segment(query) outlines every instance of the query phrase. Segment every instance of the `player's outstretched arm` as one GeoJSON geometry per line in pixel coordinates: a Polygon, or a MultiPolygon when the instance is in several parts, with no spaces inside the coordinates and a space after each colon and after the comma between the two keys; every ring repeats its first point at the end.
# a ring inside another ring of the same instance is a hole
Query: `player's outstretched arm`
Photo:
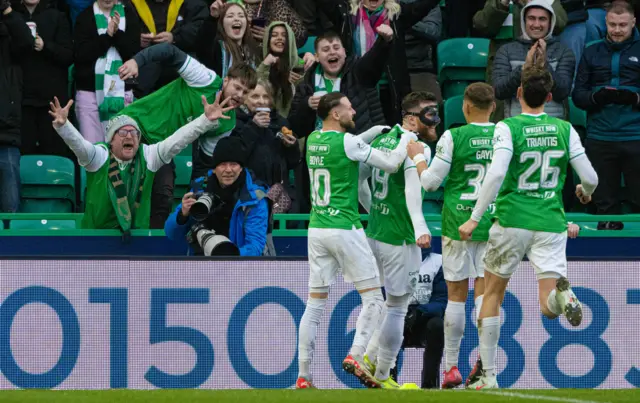
{"type": "Polygon", "coordinates": [[[570,163],[572,167],[578,175],[581,181],[581,184],[577,186],[576,193],[577,196],[583,204],[587,204],[591,200],[591,196],[595,190],[598,184],[598,177],[590,161],[585,153],[585,150],[581,143],[579,135],[571,126],[570,133],[570,144],[569,148],[570,158],[570,163]]]}
{"type": "Polygon", "coordinates": [[[421,185],[417,175],[413,172],[416,168],[411,160],[407,158],[404,165],[405,189],[405,196],[407,207],[414,230],[415,238],[417,245],[422,248],[426,248],[430,247],[431,238],[431,234],[423,214],[422,207],[422,198],[421,185]]]}
{"type": "Polygon", "coordinates": [[[371,176],[371,167],[363,163],[361,163],[359,167],[358,192],[359,202],[369,214],[370,212],[372,202],[371,197],[371,190],[368,183],[368,180],[371,176]]]}
{"type": "Polygon", "coordinates": [[[382,170],[388,173],[396,173],[406,158],[406,148],[409,141],[418,138],[412,133],[404,132],[398,145],[392,152],[388,153],[371,147],[358,137],[347,133],[344,139],[345,152],[348,158],[352,160],[361,162],[382,170]]]}
{"type": "Polygon", "coordinates": [[[431,163],[425,158],[424,147],[421,143],[411,143],[407,148],[408,155],[416,165],[421,184],[424,190],[430,192],[436,191],[440,186],[449,173],[453,154],[453,142],[450,131],[447,130],[439,140],[436,147],[436,154],[434,159],[431,163]]]}
{"type": "Polygon", "coordinates": [[[358,135],[365,143],[370,144],[376,138],[386,130],[390,129],[390,127],[389,126],[381,125],[377,125],[363,132],[358,135]]]}

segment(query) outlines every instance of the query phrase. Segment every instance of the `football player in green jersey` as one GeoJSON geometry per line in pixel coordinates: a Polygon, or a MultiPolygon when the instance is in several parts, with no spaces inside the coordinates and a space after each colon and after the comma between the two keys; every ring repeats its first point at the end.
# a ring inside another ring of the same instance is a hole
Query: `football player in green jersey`
{"type": "MultiPolygon", "coordinates": [[[[423,156],[423,146],[417,143],[411,143],[408,147],[408,156],[415,161],[423,188],[427,191],[436,191],[447,177],[444,192],[444,204],[442,214],[442,234],[443,268],[448,290],[448,302],[445,313],[445,370],[442,389],[454,388],[462,383],[462,376],[457,368],[461,341],[465,330],[466,316],[465,306],[468,294],[469,279],[473,279],[476,314],[476,318],[480,311],[484,290],[484,267],[482,260],[489,235],[489,229],[491,225],[489,212],[484,215],[479,227],[474,233],[471,240],[462,241],[458,233],[458,227],[468,220],[475,205],[482,182],[493,153],[491,144],[495,125],[489,121],[495,107],[494,89],[486,83],[473,83],[466,88],[462,107],[467,125],[446,131],[437,143],[435,158],[429,167],[423,156]]],[[[467,380],[467,384],[474,380],[483,365],[479,359],[467,380]]]]}
{"type": "Polygon", "coordinates": [[[366,163],[388,172],[396,172],[406,157],[406,146],[411,138],[403,135],[396,150],[386,152],[372,148],[369,144],[386,127],[377,126],[357,136],[346,132],[355,128],[354,118],[355,112],[349,100],[343,94],[334,92],[326,95],[320,99],[317,111],[323,122],[322,130],[312,132],[307,139],[307,164],[309,168],[312,208],[308,232],[309,276],[309,296],[299,330],[299,375],[296,388],[311,388],[311,361],[315,347],[316,332],[326,304],[329,290],[340,269],[345,280],[353,283],[361,297],[363,307],[356,324],[356,330],[352,348],[343,363],[343,368],[358,377],[362,383],[369,387],[377,387],[375,380],[363,364],[365,349],[378,324],[383,304],[378,268],[364,233],[358,212],[358,187],[359,163],[366,163]]]}
{"type": "MultiPolygon", "coordinates": [[[[386,296],[385,306],[380,323],[368,345],[364,361],[382,388],[399,389],[400,385],[389,375],[402,344],[405,318],[407,313],[409,300],[414,290],[412,276],[416,274],[421,264],[421,248],[430,247],[431,236],[422,212],[422,194],[419,179],[414,173],[415,165],[411,159],[405,158],[402,170],[391,174],[365,164],[361,164],[360,175],[360,202],[370,214],[366,234],[383,279],[386,296]],[[368,178],[372,178],[371,189],[367,183],[368,178]]],[[[437,139],[435,128],[439,121],[432,120],[425,124],[420,120],[421,112],[433,114],[437,107],[437,99],[433,94],[424,92],[415,92],[407,95],[402,102],[403,114],[403,125],[396,125],[388,132],[375,139],[371,144],[374,149],[393,151],[398,146],[402,133],[408,133],[414,139],[417,135],[423,140],[432,142],[437,139]]],[[[430,151],[428,147],[425,157],[430,159],[430,151]]]]}
{"type": "Polygon", "coordinates": [[[469,220],[458,229],[462,240],[471,238],[490,203],[495,199],[496,208],[495,221],[489,232],[489,240],[484,259],[485,269],[485,292],[478,323],[480,344],[479,348],[483,366],[483,375],[468,387],[474,389],[497,388],[496,373],[496,358],[500,327],[499,310],[510,278],[526,254],[538,277],[540,308],[545,317],[552,318],[564,315],[572,326],[578,326],[582,319],[582,306],[571,289],[567,277],[566,245],[567,237],[567,226],[562,199],[562,192],[568,162],[581,179],[581,184],[577,185],[576,194],[582,203],[588,203],[598,183],[597,175],[585,153],[578,134],[568,122],[544,114],[544,104],[552,99],[553,78],[545,68],[525,65],[518,93],[523,113],[498,123],[495,129],[493,143],[494,151],[491,165],[486,175],[475,207],[469,220]]]}

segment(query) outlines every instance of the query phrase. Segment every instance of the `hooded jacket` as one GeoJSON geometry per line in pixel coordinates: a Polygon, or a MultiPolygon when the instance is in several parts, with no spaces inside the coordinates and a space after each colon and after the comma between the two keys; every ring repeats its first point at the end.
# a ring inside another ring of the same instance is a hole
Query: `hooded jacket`
{"type": "Polygon", "coordinates": [[[23,105],[38,106],[48,106],[54,96],[58,97],[61,103],[66,104],[68,97],[68,68],[73,62],[73,47],[70,24],[67,15],[57,9],[55,3],[40,1],[31,14],[22,3],[16,5],[14,10],[22,15],[25,21],[37,23],[37,34],[43,39],[44,45],[42,51],[37,51],[33,48],[26,52],[22,60],[22,67],[24,79],[23,96],[23,105]]]}
{"type": "Polygon", "coordinates": [[[577,73],[573,95],[573,100],[576,106],[587,111],[587,138],[604,141],[640,141],[640,106],[616,105],[597,106],[593,100],[593,94],[603,87],[612,87],[620,89],[625,89],[640,93],[640,35],[634,29],[634,36],[621,43],[614,43],[606,39],[594,42],[588,45],[584,51],[577,73]]]}
{"type": "Polygon", "coordinates": [[[8,146],[19,147],[21,143],[20,129],[21,125],[21,110],[23,79],[22,70],[20,66],[20,61],[33,47],[34,39],[24,20],[19,13],[13,11],[6,15],[0,14],[0,146],[8,146]]]}
{"type": "MultiPolygon", "coordinates": [[[[473,16],[473,28],[475,33],[480,36],[491,39],[488,56],[487,73],[487,82],[491,83],[493,65],[497,51],[503,45],[513,40],[513,38],[498,38],[501,29],[510,12],[508,6],[506,9],[500,2],[500,0],[487,0],[484,7],[473,16]]],[[[556,20],[553,31],[553,35],[558,36],[566,26],[568,17],[559,0],[554,0],[552,6],[556,20]]],[[[513,11],[513,32],[521,32],[521,16],[522,7],[515,2],[512,7],[513,11]]]]}
{"type": "Polygon", "coordinates": [[[552,90],[553,99],[545,107],[546,114],[555,117],[564,118],[564,100],[570,95],[575,67],[575,57],[571,50],[552,36],[556,21],[555,13],[547,0],[533,0],[524,7],[520,16],[521,36],[520,38],[501,47],[496,54],[492,76],[492,80],[497,99],[505,101],[504,112],[505,118],[515,116],[522,112],[520,103],[516,96],[521,80],[522,67],[525,62],[526,56],[534,41],[526,34],[524,19],[527,10],[534,7],[546,9],[551,15],[551,22],[549,32],[545,38],[547,45],[546,51],[547,55],[546,67],[553,77],[554,83],[552,90]]]}
{"type": "MultiPolygon", "coordinates": [[[[266,194],[268,189],[256,181],[250,170],[245,168],[246,177],[244,187],[239,191],[237,200],[231,217],[229,233],[229,240],[238,247],[241,256],[262,256],[266,245],[269,217],[269,209],[266,194]]],[[[177,217],[182,208],[181,203],[168,218],[165,224],[165,233],[170,240],[183,243],[190,256],[194,253],[187,243],[186,236],[195,222],[190,216],[185,225],[178,224],[177,217]]],[[[194,192],[201,190],[205,177],[194,180],[194,192]]],[[[208,176],[213,175],[213,171],[209,171],[208,176]]]]}
{"type": "MultiPolygon", "coordinates": [[[[292,29],[287,23],[279,21],[273,21],[265,31],[265,39],[262,44],[262,56],[264,60],[270,52],[270,34],[273,28],[277,26],[283,26],[286,30],[287,34],[288,56],[289,60],[288,61],[289,68],[292,69],[298,65],[300,59],[298,55],[298,51],[296,45],[295,35],[292,29]]],[[[291,98],[286,104],[281,93],[274,95],[274,100],[275,108],[283,117],[287,117],[293,100],[293,96],[291,98]]],[[[259,78],[265,81],[269,81],[269,75],[272,66],[268,66],[261,62],[257,69],[257,73],[259,78]]],[[[292,96],[295,95],[295,84],[290,84],[292,88],[292,96]]]]}

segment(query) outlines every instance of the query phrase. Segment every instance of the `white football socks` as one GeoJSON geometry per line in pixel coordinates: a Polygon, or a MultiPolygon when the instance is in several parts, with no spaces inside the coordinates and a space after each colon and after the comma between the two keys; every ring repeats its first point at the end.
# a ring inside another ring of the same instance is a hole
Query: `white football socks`
{"type": "Polygon", "coordinates": [[[298,377],[303,377],[311,381],[311,363],[313,356],[318,326],[323,315],[324,308],[328,299],[309,298],[306,305],[305,311],[301,320],[299,331],[298,349],[299,353],[299,372],[298,377]]]}
{"type": "Polygon", "coordinates": [[[366,353],[371,363],[376,364],[377,359],[379,351],[380,342],[381,326],[386,316],[387,310],[386,304],[383,304],[383,306],[379,321],[379,323],[376,327],[376,329],[366,348],[366,353]]]}
{"type": "Polygon", "coordinates": [[[380,328],[380,334],[379,347],[375,377],[379,380],[384,380],[388,378],[391,370],[395,364],[396,358],[402,345],[403,339],[405,317],[407,313],[409,296],[403,297],[399,297],[387,296],[394,299],[393,303],[400,305],[386,307],[387,312],[384,320],[380,328]]]}
{"type": "Polygon", "coordinates": [[[547,303],[547,308],[553,313],[559,316],[563,314],[563,312],[562,308],[558,302],[557,303],[556,294],[556,289],[553,289],[548,296],[547,303]]]}
{"type": "Polygon", "coordinates": [[[474,318],[476,326],[477,328],[477,322],[479,318],[481,308],[483,299],[483,295],[479,295],[481,296],[476,297],[474,303],[475,301],[475,316],[474,318]]]}
{"type": "Polygon", "coordinates": [[[379,323],[380,316],[384,302],[380,288],[377,288],[360,294],[363,307],[358,317],[356,324],[356,332],[354,338],[353,344],[349,353],[357,362],[362,362],[365,350],[379,323]]]}
{"type": "Polygon", "coordinates": [[[445,311],[444,326],[445,352],[445,367],[447,372],[454,366],[458,366],[458,362],[461,342],[464,333],[465,325],[465,303],[460,302],[448,301],[447,306],[445,311]]]}
{"type": "Polygon", "coordinates": [[[499,315],[494,317],[487,317],[480,320],[479,331],[479,335],[480,345],[479,349],[484,371],[487,377],[496,377],[496,362],[497,350],[500,332],[500,319],[499,315]]]}

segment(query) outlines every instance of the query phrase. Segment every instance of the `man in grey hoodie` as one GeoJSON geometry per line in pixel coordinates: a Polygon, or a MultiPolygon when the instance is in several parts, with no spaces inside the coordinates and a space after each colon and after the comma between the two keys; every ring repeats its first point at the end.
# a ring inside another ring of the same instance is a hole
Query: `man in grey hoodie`
{"type": "Polygon", "coordinates": [[[556,17],[549,0],[532,0],[522,9],[521,18],[522,36],[516,40],[501,47],[496,55],[492,77],[497,99],[505,101],[505,118],[521,114],[521,108],[516,93],[521,81],[522,66],[529,60],[534,61],[539,57],[544,57],[544,64],[553,77],[554,85],[552,91],[553,99],[546,105],[545,110],[549,116],[564,118],[565,112],[563,103],[570,94],[575,70],[575,57],[572,51],[551,35],[556,22],[556,17]]]}

